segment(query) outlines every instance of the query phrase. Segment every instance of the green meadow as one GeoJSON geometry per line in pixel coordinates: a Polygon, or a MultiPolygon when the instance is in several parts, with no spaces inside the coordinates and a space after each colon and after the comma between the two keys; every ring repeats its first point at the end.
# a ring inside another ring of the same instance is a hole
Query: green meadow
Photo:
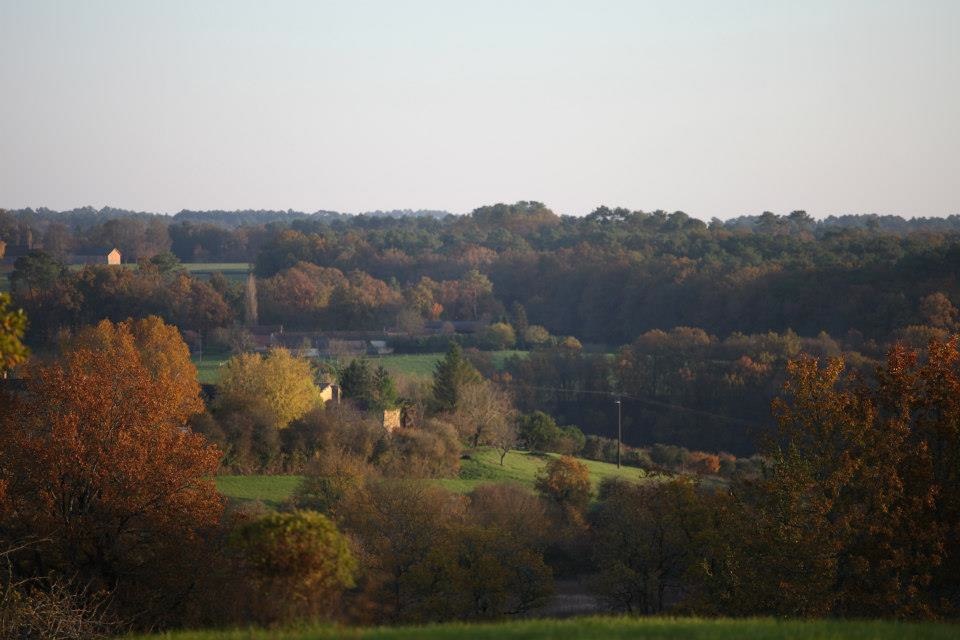
{"type": "Polygon", "coordinates": [[[889,621],[737,619],[663,618],[639,618],[605,616],[563,619],[543,619],[477,624],[455,623],[417,626],[355,628],[335,626],[306,627],[291,629],[212,631],[191,631],[149,636],[143,638],[178,640],[326,640],[343,639],[366,640],[528,640],[568,639],[573,640],[886,640],[946,640],[960,637],[960,626],[941,623],[906,623],[889,621]]]}

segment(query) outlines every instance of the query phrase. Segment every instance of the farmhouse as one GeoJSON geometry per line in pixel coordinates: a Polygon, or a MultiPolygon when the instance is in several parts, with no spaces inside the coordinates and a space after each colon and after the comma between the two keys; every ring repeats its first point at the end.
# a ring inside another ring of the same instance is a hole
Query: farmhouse
{"type": "Polygon", "coordinates": [[[117,248],[113,248],[110,252],[101,252],[94,254],[78,254],[70,256],[68,263],[73,264],[81,265],[96,264],[120,265],[122,258],[121,252],[117,248]]]}

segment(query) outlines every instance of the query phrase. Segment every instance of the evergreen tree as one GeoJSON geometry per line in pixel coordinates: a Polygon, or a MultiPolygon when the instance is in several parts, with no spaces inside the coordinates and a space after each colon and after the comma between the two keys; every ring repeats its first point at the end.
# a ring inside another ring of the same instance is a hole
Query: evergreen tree
{"type": "Polygon", "coordinates": [[[452,342],[443,360],[437,363],[434,373],[433,394],[438,407],[442,410],[452,411],[456,408],[460,393],[465,385],[478,383],[482,377],[469,361],[464,358],[461,347],[456,342],[452,342]]]}

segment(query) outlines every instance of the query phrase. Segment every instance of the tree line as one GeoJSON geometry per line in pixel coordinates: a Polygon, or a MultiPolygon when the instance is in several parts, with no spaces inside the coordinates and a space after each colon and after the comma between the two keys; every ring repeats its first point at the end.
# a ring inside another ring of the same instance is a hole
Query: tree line
{"type": "Polygon", "coordinates": [[[171,217],[113,211],[37,212],[28,210],[0,213],[0,238],[10,246],[32,245],[55,257],[116,245],[132,261],[169,251],[182,262],[241,262],[255,264],[271,321],[329,327],[334,321],[359,326],[414,326],[425,320],[503,319],[519,304],[532,325],[541,325],[554,335],[574,335],[584,343],[623,344],[650,330],[692,325],[715,335],[794,331],[808,337],[825,331],[833,336],[890,342],[900,329],[922,323],[921,299],[938,292],[957,301],[958,218],[906,220],[887,216],[845,216],[816,221],[800,211],[782,217],[771,213],[707,223],[678,212],[647,212],[601,207],[585,217],[558,216],[538,202],[480,207],[468,216],[298,214],[294,212],[257,213],[187,212],[171,217]],[[344,296],[364,309],[342,314],[328,312],[331,291],[344,281],[344,296]],[[442,309],[426,307],[425,290],[442,309]],[[302,296],[284,297],[295,286],[302,287],[302,296]]]}

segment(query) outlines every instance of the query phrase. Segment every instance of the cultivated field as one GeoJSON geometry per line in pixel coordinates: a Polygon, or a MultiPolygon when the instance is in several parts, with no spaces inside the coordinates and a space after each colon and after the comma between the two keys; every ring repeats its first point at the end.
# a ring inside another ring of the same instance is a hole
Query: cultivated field
{"type": "MultiPolygon", "coordinates": [[[[481,449],[469,454],[470,457],[461,461],[461,471],[458,478],[431,480],[424,480],[458,492],[467,493],[480,484],[491,482],[513,482],[524,486],[533,491],[535,479],[538,473],[555,454],[532,454],[521,451],[512,451],[505,457],[503,467],[499,463],[499,454],[491,449],[481,449]]],[[[271,507],[277,507],[294,492],[300,480],[301,476],[274,476],[252,475],[248,476],[218,476],[215,481],[221,493],[229,498],[242,501],[258,500],[271,507]]],[[[625,467],[618,468],[613,464],[582,459],[589,469],[595,487],[604,478],[615,477],[638,481],[643,477],[643,471],[637,468],[625,467]]]]}
{"type": "Polygon", "coordinates": [[[283,630],[194,631],[143,637],[155,640],[166,638],[173,640],[329,640],[345,638],[361,640],[542,640],[560,638],[578,640],[778,640],[944,640],[960,637],[960,626],[940,623],[904,623],[880,621],[845,621],[835,620],[787,621],[768,619],[629,618],[607,616],[556,620],[528,620],[498,623],[473,624],[455,623],[421,626],[399,627],[354,628],[329,626],[283,630]]]}

